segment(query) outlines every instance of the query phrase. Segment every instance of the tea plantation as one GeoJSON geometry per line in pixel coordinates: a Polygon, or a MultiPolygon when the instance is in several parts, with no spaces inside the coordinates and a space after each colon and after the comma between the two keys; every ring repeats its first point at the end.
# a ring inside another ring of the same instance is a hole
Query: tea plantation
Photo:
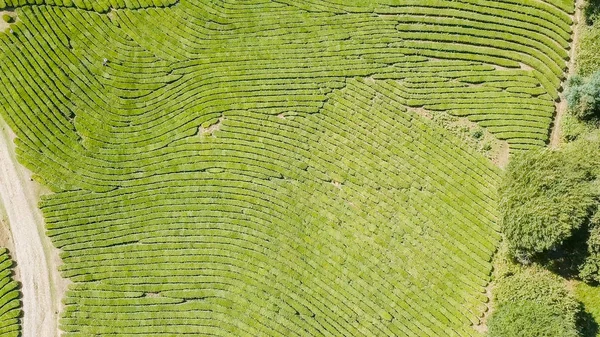
{"type": "Polygon", "coordinates": [[[5,248],[0,248],[0,337],[16,337],[20,336],[20,327],[21,305],[19,297],[20,295],[17,282],[13,280],[13,263],[5,248]]]}
{"type": "Polygon", "coordinates": [[[487,307],[492,258],[499,241],[496,189],[501,170],[427,115],[442,112],[478,123],[498,139],[507,141],[512,152],[546,145],[567,58],[574,5],[567,0],[221,0],[217,1],[183,0],[0,0],[0,8],[14,9],[18,20],[0,36],[0,113],[16,134],[18,160],[34,172],[36,179],[52,191],[40,203],[52,243],[62,251],[62,275],[71,280],[60,324],[66,336],[480,336],[477,326],[487,307]]]}

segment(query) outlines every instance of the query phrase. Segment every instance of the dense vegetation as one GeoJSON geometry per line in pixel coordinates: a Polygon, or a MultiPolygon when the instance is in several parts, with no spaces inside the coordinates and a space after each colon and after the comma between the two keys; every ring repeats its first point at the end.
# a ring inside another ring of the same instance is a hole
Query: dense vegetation
{"type": "Polygon", "coordinates": [[[496,307],[488,322],[488,337],[579,337],[581,328],[578,323],[581,313],[581,304],[565,288],[561,278],[538,267],[528,269],[512,267],[513,271],[499,277],[494,293],[494,298],[496,307]]]}
{"type": "MultiPolygon", "coordinates": [[[[575,260],[579,266],[579,276],[589,284],[582,282],[576,285],[575,292],[577,299],[581,301],[590,317],[588,321],[594,324],[588,324],[590,331],[584,336],[599,336],[600,308],[600,292],[598,275],[600,268],[600,216],[597,211],[589,222],[588,228],[583,235],[576,235],[569,244],[573,247],[585,247],[585,249],[573,249],[575,260]]],[[[580,82],[595,83],[595,85],[587,85],[588,96],[596,97],[587,101],[594,101],[597,108],[599,91],[598,79],[600,71],[600,28],[600,2],[596,0],[590,0],[587,4],[584,12],[586,16],[586,24],[580,29],[581,37],[577,47],[576,69],[577,73],[576,80],[580,82]]],[[[583,110],[581,104],[570,104],[571,113],[565,120],[563,131],[565,141],[570,142],[584,138],[597,137],[600,121],[597,110],[587,118],[581,119],[583,110]]],[[[570,93],[570,87],[566,93],[570,93]]]]}
{"type": "Polygon", "coordinates": [[[600,134],[596,129],[598,118],[600,114],[600,64],[596,64],[589,48],[598,42],[590,32],[596,30],[596,3],[590,1],[585,8],[589,26],[584,26],[584,37],[579,46],[580,55],[577,61],[577,71],[584,75],[575,74],[568,79],[566,95],[570,116],[565,117],[564,138],[567,142],[558,150],[541,149],[527,152],[517,157],[511,162],[502,187],[500,209],[502,216],[502,226],[510,248],[511,254],[522,261],[530,261],[531,257],[539,257],[544,253],[548,259],[559,258],[568,261],[579,269],[579,278],[589,282],[600,282],[600,215],[598,211],[600,192],[600,134]],[[584,252],[580,248],[584,246],[584,241],[588,248],[584,252]]]}
{"type": "Polygon", "coordinates": [[[594,118],[600,117],[600,69],[587,77],[583,78],[577,75],[571,77],[567,85],[567,91],[566,95],[569,108],[577,118],[587,120],[594,118]]]}
{"type": "Polygon", "coordinates": [[[513,254],[530,256],[557,249],[579,229],[585,226],[591,227],[590,219],[597,208],[600,195],[600,187],[598,179],[600,175],[600,144],[597,140],[581,139],[557,151],[546,149],[527,152],[513,159],[507,170],[505,182],[501,189],[502,198],[500,204],[503,228],[513,254]]]}
{"type": "Polygon", "coordinates": [[[591,328],[590,326],[591,333],[584,334],[585,337],[589,336],[592,337],[597,336],[600,330],[598,326],[598,322],[600,322],[600,287],[596,286],[591,286],[588,284],[582,282],[577,284],[574,290],[575,295],[578,300],[582,302],[583,308],[589,317],[588,319],[591,323],[591,328]]]}
{"type": "Polygon", "coordinates": [[[36,179],[54,191],[41,201],[50,238],[62,251],[63,275],[72,280],[61,322],[65,336],[338,336],[478,336],[475,329],[488,301],[484,291],[490,280],[491,258],[499,242],[496,204],[499,169],[426,116],[440,112],[467,118],[509,143],[513,152],[545,146],[565,65],[571,32],[571,0],[358,1],[191,1],[34,1],[4,2],[17,8],[18,21],[0,39],[1,113],[17,135],[18,159],[36,173],[36,179]]]}
{"type": "Polygon", "coordinates": [[[495,292],[499,305],[490,320],[490,336],[597,336],[599,331],[597,322],[600,317],[600,293],[597,287],[600,281],[600,214],[599,210],[600,184],[599,178],[600,170],[600,134],[598,130],[600,113],[600,59],[597,54],[600,43],[600,25],[598,21],[598,1],[588,1],[585,8],[586,22],[581,29],[581,39],[577,47],[576,74],[568,79],[566,94],[569,112],[562,122],[562,133],[564,144],[557,150],[542,149],[522,154],[512,159],[501,190],[501,207],[502,229],[506,235],[509,251],[507,255],[531,267],[519,267],[508,263],[514,270],[504,274],[510,276],[498,278],[499,289],[495,292]],[[546,285],[540,273],[542,266],[564,277],[552,276],[554,284],[553,291],[546,285]],[[507,301],[503,294],[518,294],[507,301]],[[572,296],[583,303],[580,307],[572,296]],[[560,298],[567,299],[567,306],[560,298]],[[568,290],[566,278],[571,285],[568,290]]]}
{"type": "Polygon", "coordinates": [[[21,306],[19,289],[19,285],[13,278],[13,262],[10,258],[6,249],[4,248],[0,248],[0,337],[16,337],[20,336],[20,328],[21,306]]]}
{"type": "MultiPolygon", "coordinates": [[[[588,26],[592,26],[597,20],[600,16],[600,0],[588,0],[585,2],[584,13],[585,21],[588,26]]],[[[580,50],[590,52],[593,50],[589,46],[584,43],[580,44],[580,50]]],[[[578,60],[585,60],[585,55],[583,58],[578,55],[578,60]]],[[[596,67],[595,69],[600,69],[600,67],[596,67]]]]}
{"type": "MultiPolygon", "coordinates": [[[[569,279],[578,279],[597,286],[600,279],[600,216],[598,211],[600,192],[600,139],[596,130],[577,135],[571,143],[563,144],[559,150],[542,149],[527,152],[513,158],[507,170],[503,184],[500,190],[502,229],[506,237],[508,246],[507,259],[513,258],[529,267],[520,267],[505,261],[510,267],[497,278],[498,287],[494,292],[498,306],[489,321],[490,337],[527,336],[537,336],[535,330],[539,331],[539,336],[595,336],[598,330],[593,318],[585,317],[586,313],[567,291],[564,279],[541,269],[543,267],[569,279]]],[[[577,294],[577,298],[587,301],[586,311],[592,305],[593,291],[587,297],[577,294]]]]}

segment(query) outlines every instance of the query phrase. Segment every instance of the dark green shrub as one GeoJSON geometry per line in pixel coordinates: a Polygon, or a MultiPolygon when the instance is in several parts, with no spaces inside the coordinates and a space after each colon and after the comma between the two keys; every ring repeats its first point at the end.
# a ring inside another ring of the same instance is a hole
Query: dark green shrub
{"type": "Polygon", "coordinates": [[[14,22],[14,18],[10,15],[6,13],[5,12],[2,16],[2,18],[5,22],[10,23],[14,22]]]}
{"type": "Polygon", "coordinates": [[[482,138],[484,134],[482,129],[477,129],[472,132],[472,136],[473,138],[478,139],[482,138]]]}
{"type": "Polygon", "coordinates": [[[581,119],[586,120],[600,115],[600,70],[593,73],[590,77],[584,78],[577,75],[573,76],[568,80],[566,88],[566,97],[569,109],[571,110],[574,115],[581,119]]]}
{"type": "Polygon", "coordinates": [[[597,20],[600,15],[600,0],[587,0],[584,9],[584,15],[586,20],[586,24],[591,25],[597,20]]]}
{"type": "Polygon", "coordinates": [[[516,254],[534,255],[559,246],[587,221],[597,202],[598,188],[594,183],[597,176],[597,168],[599,152],[598,142],[583,140],[571,144],[561,151],[553,151],[545,149],[531,151],[515,158],[508,167],[504,182],[500,189],[501,197],[500,207],[503,231],[506,235],[511,253],[516,254]]]}

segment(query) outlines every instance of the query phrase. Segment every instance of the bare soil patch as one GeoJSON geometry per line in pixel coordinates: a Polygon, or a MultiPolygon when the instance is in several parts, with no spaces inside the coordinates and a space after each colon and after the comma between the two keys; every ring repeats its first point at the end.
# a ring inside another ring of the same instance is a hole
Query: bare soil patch
{"type": "Polygon", "coordinates": [[[9,29],[10,29],[10,25],[18,21],[18,17],[16,12],[4,10],[5,11],[0,11],[0,32],[3,32],[9,29]],[[13,21],[14,22],[10,23],[3,19],[5,14],[6,15],[10,15],[13,19],[13,21]]]}
{"type": "Polygon", "coordinates": [[[222,116],[213,124],[208,126],[204,125],[199,126],[198,133],[201,136],[213,135],[213,133],[219,130],[225,118],[226,117],[222,116]]]}

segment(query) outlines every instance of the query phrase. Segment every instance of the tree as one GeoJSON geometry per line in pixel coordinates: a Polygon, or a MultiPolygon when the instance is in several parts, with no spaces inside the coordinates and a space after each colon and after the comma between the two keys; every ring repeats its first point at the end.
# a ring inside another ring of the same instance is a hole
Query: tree
{"type": "Polygon", "coordinates": [[[558,247],[587,222],[596,207],[600,189],[595,182],[598,175],[600,142],[584,140],[571,143],[561,151],[542,149],[525,153],[515,158],[508,167],[504,182],[500,189],[501,198],[500,205],[502,227],[508,241],[510,251],[514,255],[522,255],[529,257],[558,247]]]}
{"type": "Polygon", "coordinates": [[[595,72],[587,78],[583,78],[577,75],[572,76],[567,82],[566,97],[569,108],[574,115],[583,120],[587,120],[596,117],[600,117],[600,70],[595,72]]]}

